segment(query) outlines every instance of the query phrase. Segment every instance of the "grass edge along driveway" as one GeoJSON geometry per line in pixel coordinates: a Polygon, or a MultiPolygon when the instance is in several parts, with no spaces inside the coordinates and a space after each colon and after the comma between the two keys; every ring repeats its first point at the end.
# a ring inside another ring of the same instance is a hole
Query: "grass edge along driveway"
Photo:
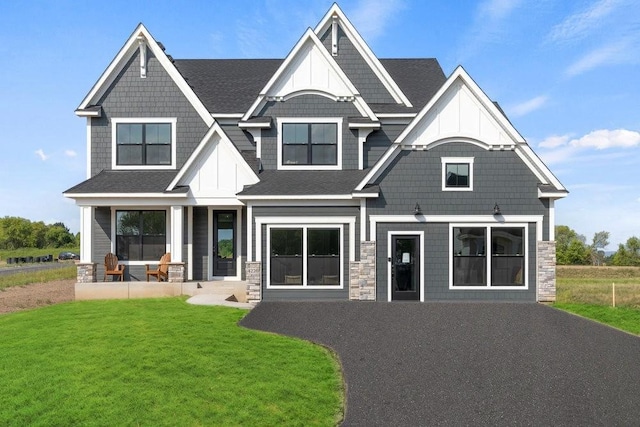
{"type": "Polygon", "coordinates": [[[181,298],[168,299],[93,301],[75,302],[0,316],[0,416],[0,425],[323,425],[336,425],[343,417],[344,392],[339,362],[329,350],[303,340],[245,329],[236,324],[247,311],[224,307],[191,306],[181,298]]]}

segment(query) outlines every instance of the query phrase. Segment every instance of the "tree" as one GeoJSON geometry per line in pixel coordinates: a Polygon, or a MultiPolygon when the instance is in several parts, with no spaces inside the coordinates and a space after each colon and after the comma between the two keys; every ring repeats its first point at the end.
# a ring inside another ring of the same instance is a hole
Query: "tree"
{"type": "Polygon", "coordinates": [[[625,245],[620,244],[618,250],[612,257],[612,264],[619,266],[640,266],[640,239],[634,236],[628,239],[625,245]]]}
{"type": "Polygon", "coordinates": [[[600,231],[595,233],[593,238],[592,243],[589,248],[592,265],[600,265],[603,263],[605,255],[604,253],[604,249],[609,243],[609,232],[604,231],[600,231]]]}
{"type": "Polygon", "coordinates": [[[590,260],[590,252],[585,243],[586,239],[584,236],[579,234],[567,226],[560,225],[555,227],[556,243],[556,263],[563,265],[579,265],[588,264],[590,260]]]}

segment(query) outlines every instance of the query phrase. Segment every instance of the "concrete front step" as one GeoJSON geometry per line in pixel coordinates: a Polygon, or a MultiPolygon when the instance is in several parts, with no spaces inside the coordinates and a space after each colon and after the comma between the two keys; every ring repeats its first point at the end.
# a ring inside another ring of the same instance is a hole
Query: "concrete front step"
{"type": "Polygon", "coordinates": [[[207,294],[216,295],[224,299],[234,296],[237,301],[242,303],[246,302],[246,282],[240,281],[209,281],[174,283],[165,282],[142,282],[134,281],[130,282],[109,282],[75,283],[75,300],[109,299],[121,299],[167,297],[186,295],[190,296],[207,294]]]}

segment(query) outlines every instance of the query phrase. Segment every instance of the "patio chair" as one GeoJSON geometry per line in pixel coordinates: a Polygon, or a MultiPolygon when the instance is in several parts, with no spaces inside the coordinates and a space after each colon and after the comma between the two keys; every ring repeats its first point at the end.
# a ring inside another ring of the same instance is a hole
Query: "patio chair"
{"type": "Polygon", "coordinates": [[[118,257],[114,253],[109,253],[105,256],[104,265],[104,277],[103,281],[107,281],[107,276],[119,276],[119,281],[123,281],[123,275],[125,266],[119,263],[118,257]]]}
{"type": "Polygon", "coordinates": [[[149,281],[150,276],[156,276],[158,283],[164,279],[166,282],[168,279],[168,268],[171,261],[171,257],[170,253],[165,253],[161,258],[158,264],[158,268],[154,270],[151,268],[151,264],[145,265],[146,271],[146,280],[149,281]]]}

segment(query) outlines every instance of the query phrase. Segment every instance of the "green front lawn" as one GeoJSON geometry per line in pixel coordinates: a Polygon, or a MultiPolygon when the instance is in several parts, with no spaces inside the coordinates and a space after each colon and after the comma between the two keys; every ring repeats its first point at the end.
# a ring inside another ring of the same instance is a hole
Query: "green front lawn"
{"type": "Polygon", "coordinates": [[[247,311],[223,307],[191,306],[179,298],[151,300],[122,300],[75,302],[29,311],[0,316],[0,425],[60,426],[77,425],[164,425],[179,426],[206,425],[301,425],[336,425],[342,418],[344,392],[339,365],[333,355],[323,348],[301,340],[248,330],[236,325],[247,311]]]}
{"type": "Polygon", "coordinates": [[[563,303],[555,303],[554,307],[582,316],[640,336],[640,310],[628,307],[615,307],[601,305],[587,304],[563,303]]]}

